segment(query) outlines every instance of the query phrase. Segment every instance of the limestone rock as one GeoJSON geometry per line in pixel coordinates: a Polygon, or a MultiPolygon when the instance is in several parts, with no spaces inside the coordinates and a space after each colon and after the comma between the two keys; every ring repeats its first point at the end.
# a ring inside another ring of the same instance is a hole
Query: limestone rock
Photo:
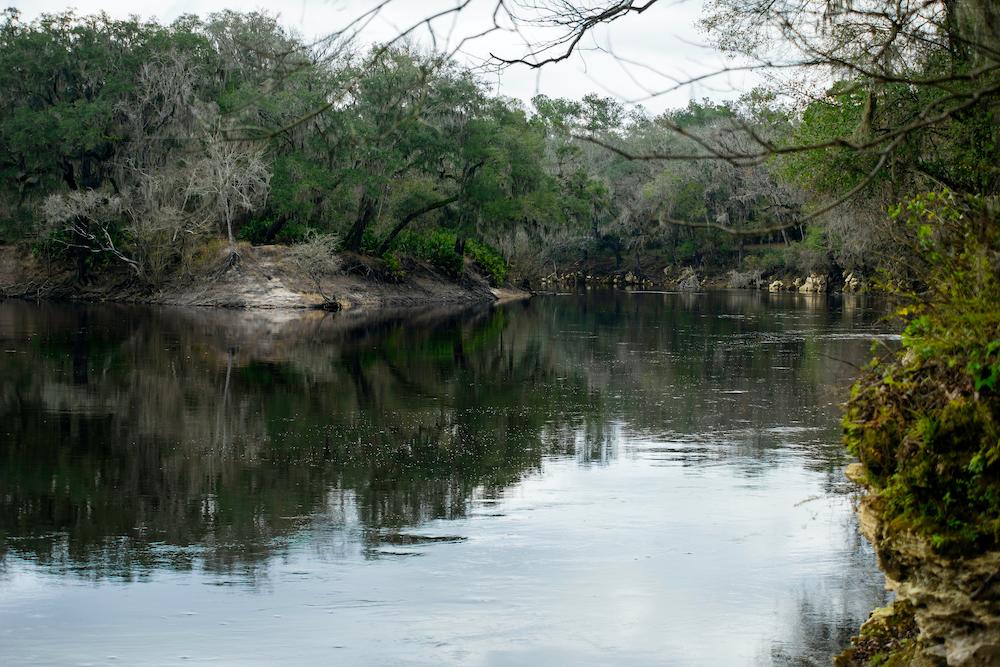
{"type": "Polygon", "coordinates": [[[768,284],[763,278],[763,272],[758,269],[752,269],[744,271],[734,269],[727,272],[727,287],[735,289],[754,289],[767,288],[768,284]]]}
{"type": "Polygon", "coordinates": [[[768,291],[771,292],[778,292],[782,291],[786,289],[785,283],[780,280],[775,280],[769,284],[768,291]]]}
{"type": "Polygon", "coordinates": [[[814,272],[809,275],[798,289],[799,292],[804,293],[822,293],[827,291],[827,281],[826,277],[814,272]]]}
{"type": "Polygon", "coordinates": [[[700,289],[701,284],[695,271],[690,268],[686,268],[677,283],[677,287],[681,290],[690,291],[695,291],[700,289]]]}
{"type": "Polygon", "coordinates": [[[897,600],[910,604],[919,633],[912,655],[907,656],[906,665],[946,665],[956,667],[983,667],[1000,664],[1000,551],[991,551],[971,557],[950,557],[936,553],[926,540],[912,533],[889,526],[881,519],[878,496],[869,494],[863,498],[858,509],[860,530],[874,546],[878,555],[880,566],[886,573],[886,586],[897,593],[897,600]]]}

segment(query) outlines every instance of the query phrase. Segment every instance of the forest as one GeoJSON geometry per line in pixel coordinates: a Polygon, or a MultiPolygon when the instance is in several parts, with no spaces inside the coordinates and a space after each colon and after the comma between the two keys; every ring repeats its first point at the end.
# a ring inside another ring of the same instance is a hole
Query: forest
{"type": "MultiPolygon", "coordinates": [[[[497,282],[571,271],[635,273],[660,280],[663,267],[686,267],[729,276],[733,287],[761,283],[762,277],[789,273],[860,274],[878,283],[913,285],[919,275],[915,230],[886,214],[890,206],[926,191],[993,195],[998,186],[995,109],[996,69],[978,62],[979,53],[942,38],[894,45],[904,71],[890,78],[845,65],[821,96],[797,95],[779,85],[758,87],[731,101],[702,100],[658,115],[595,93],[571,100],[536,96],[529,104],[492,94],[480,74],[448,57],[406,41],[363,48],[326,42],[307,44],[268,14],[227,12],[160,23],[61,13],[26,22],[8,9],[0,26],[0,106],[0,241],[76,266],[79,279],[126,267],[132,279],[147,286],[186,271],[224,244],[230,263],[239,258],[239,244],[311,244],[314,252],[343,250],[379,259],[400,273],[400,257],[418,258],[454,275],[466,255],[497,282]],[[919,124],[929,110],[943,117],[919,124]],[[893,137],[892,127],[915,126],[893,137]],[[893,152],[884,153],[887,131],[893,152]]],[[[703,27],[720,48],[732,48],[742,2],[720,2],[708,7],[703,27]]]]}

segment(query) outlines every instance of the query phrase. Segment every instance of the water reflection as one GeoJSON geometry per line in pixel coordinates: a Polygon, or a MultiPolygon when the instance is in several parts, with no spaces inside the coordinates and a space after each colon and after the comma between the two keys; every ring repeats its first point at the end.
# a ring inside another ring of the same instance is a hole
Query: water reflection
{"type": "MultiPolygon", "coordinates": [[[[385,562],[383,576],[416,577],[412,557],[447,558],[447,549],[463,549],[489,571],[506,569],[495,561],[539,553],[536,565],[507,573],[526,587],[518,603],[495,605],[502,618],[541,614],[520,604],[567,598],[546,579],[600,565],[608,554],[665,555],[671,568],[688,567],[675,542],[705,549],[723,572],[780,534],[791,562],[801,559],[801,582],[781,572],[758,573],[793,628],[774,628],[770,644],[753,631],[757,648],[734,655],[745,663],[823,664],[883,594],[871,555],[856,533],[841,473],[845,458],[836,440],[836,403],[881,326],[864,301],[740,292],[697,294],[627,294],[590,291],[492,309],[385,314],[373,319],[315,313],[306,316],[118,307],[0,304],[0,584],[14,591],[27,572],[100,581],[142,581],[150,592],[166,573],[192,573],[211,583],[270,589],[280,596],[324,585],[320,562],[385,562]],[[793,539],[774,526],[802,520],[809,528],[793,539]],[[843,550],[817,557],[815,545],[825,540],[843,550]],[[523,528],[524,544],[507,543],[501,535],[523,528]],[[607,503],[626,503],[618,515],[603,517],[607,503]],[[300,569],[314,572],[302,589],[294,582],[300,569]],[[568,502],[574,511],[545,521],[568,502]],[[545,529],[565,532],[566,541],[555,540],[545,529]]],[[[537,653],[599,662],[613,647],[565,649],[542,642],[526,654],[485,651],[496,664],[537,653]]],[[[663,571],[603,569],[601,576],[628,587],[631,577],[661,578],[663,571]]],[[[635,665],[667,649],[645,638],[632,640],[635,665]]],[[[679,650],[677,664],[697,664],[700,652],[679,650]]],[[[428,649],[429,664],[462,659],[428,649]]],[[[446,642],[457,639],[438,626],[428,633],[446,642]]],[[[355,656],[360,663],[378,662],[369,649],[355,656]]],[[[724,588],[704,591],[706,599],[727,595],[724,588]]],[[[1,600],[15,605],[27,603],[16,593],[1,600]]],[[[649,634],[650,619],[630,621],[649,634]]],[[[739,614],[743,600],[724,611],[739,614]]]]}
{"type": "Polygon", "coordinates": [[[583,390],[580,376],[552,382],[555,368],[545,349],[507,325],[505,310],[426,317],[422,327],[402,319],[389,319],[356,329],[327,316],[291,321],[262,336],[260,321],[233,322],[230,314],[81,307],[76,309],[9,304],[0,312],[5,339],[4,389],[0,411],[7,435],[0,481],[0,517],[7,547],[47,565],[87,571],[94,576],[129,576],[158,565],[188,569],[197,560],[208,570],[226,570],[264,559],[318,510],[349,501],[337,512],[356,521],[366,543],[378,546],[385,530],[464,514],[472,490],[503,488],[539,466],[542,453],[584,415],[597,415],[596,395],[583,390]]]}

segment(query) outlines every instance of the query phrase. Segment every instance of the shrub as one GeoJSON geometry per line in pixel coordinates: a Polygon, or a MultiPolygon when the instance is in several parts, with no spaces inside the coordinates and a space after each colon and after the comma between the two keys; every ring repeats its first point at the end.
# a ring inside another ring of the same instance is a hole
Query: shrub
{"type": "Polygon", "coordinates": [[[503,284],[506,279],[508,271],[508,264],[500,254],[488,245],[473,240],[469,240],[466,244],[465,249],[469,257],[475,261],[477,265],[487,272],[491,283],[496,286],[503,284]]]}
{"type": "Polygon", "coordinates": [[[825,273],[831,268],[831,260],[825,233],[818,225],[812,225],[807,228],[805,236],[802,241],[791,244],[786,252],[786,261],[790,268],[806,273],[816,272],[825,273]]]}
{"type": "Polygon", "coordinates": [[[765,248],[763,249],[754,251],[746,256],[743,261],[743,265],[749,270],[758,270],[764,274],[770,274],[782,270],[786,268],[786,250],[778,248],[765,248]]]}
{"type": "Polygon", "coordinates": [[[687,263],[693,260],[698,255],[697,243],[692,239],[686,239],[675,247],[674,252],[674,260],[681,263],[687,263]]]}
{"type": "Polygon", "coordinates": [[[455,250],[456,238],[454,234],[442,231],[438,231],[427,234],[421,234],[410,232],[403,232],[397,238],[395,244],[396,249],[413,257],[427,261],[435,267],[454,277],[461,273],[463,266],[463,258],[455,250]]]}
{"type": "Polygon", "coordinates": [[[395,254],[390,252],[391,253],[385,253],[382,258],[385,263],[387,272],[390,279],[396,282],[401,282],[405,277],[405,272],[399,259],[395,254]]]}
{"type": "Polygon", "coordinates": [[[336,254],[339,243],[339,239],[333,234],[310,233],[305,242],[293,246],[288,254],[289,264],[313,282],[316,292],[321,295],[327,305],[337,304],[336,298],[324,291],[324,279],[339,272],[342,264],[336,254]]]}

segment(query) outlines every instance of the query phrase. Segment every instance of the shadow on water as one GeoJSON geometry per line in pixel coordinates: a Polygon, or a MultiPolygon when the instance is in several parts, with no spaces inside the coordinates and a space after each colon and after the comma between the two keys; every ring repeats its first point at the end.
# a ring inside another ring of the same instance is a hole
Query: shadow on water
{"type": "MultiPolygon", "coordinates": [[[[323,314],[246,313],[107,306],[0,304],[0,569],[14,557],[59,574],[95,579],[142,580],[163,569],[243,576],[251,584],[297,540],[322,533],[324,557],[375,559],[412,554],[412,549],[464,541],[464,535],[426,534],[429,522],[467,517],[527,478],[542,476],[550,459],[599,468],[620,461],[703,470],[725,465],[753,485],[786,460],[824,477],[823,494],[849,494],[840,472],[846,460],[837,440],[837,405],[858,366],[867,360],[872,336],[884,336],[875,311],[862,301],[741,292],[697,294],[630,294],[587,291],[489,309],[382,314],[372,318],[323,314]]],[[[775,645],[765,659],[778,664],[811,664],[809,656],[830,655],[882,593],[866,546],[857,542],[858,569],[870,573],[861,585],[851,570],[830,598],[839,610],[816,609],[816,592],[802,592],[795,641],[775,645]]],[[[844,540],[857,539],[853,523],[844,523],[844,540]]]]}

